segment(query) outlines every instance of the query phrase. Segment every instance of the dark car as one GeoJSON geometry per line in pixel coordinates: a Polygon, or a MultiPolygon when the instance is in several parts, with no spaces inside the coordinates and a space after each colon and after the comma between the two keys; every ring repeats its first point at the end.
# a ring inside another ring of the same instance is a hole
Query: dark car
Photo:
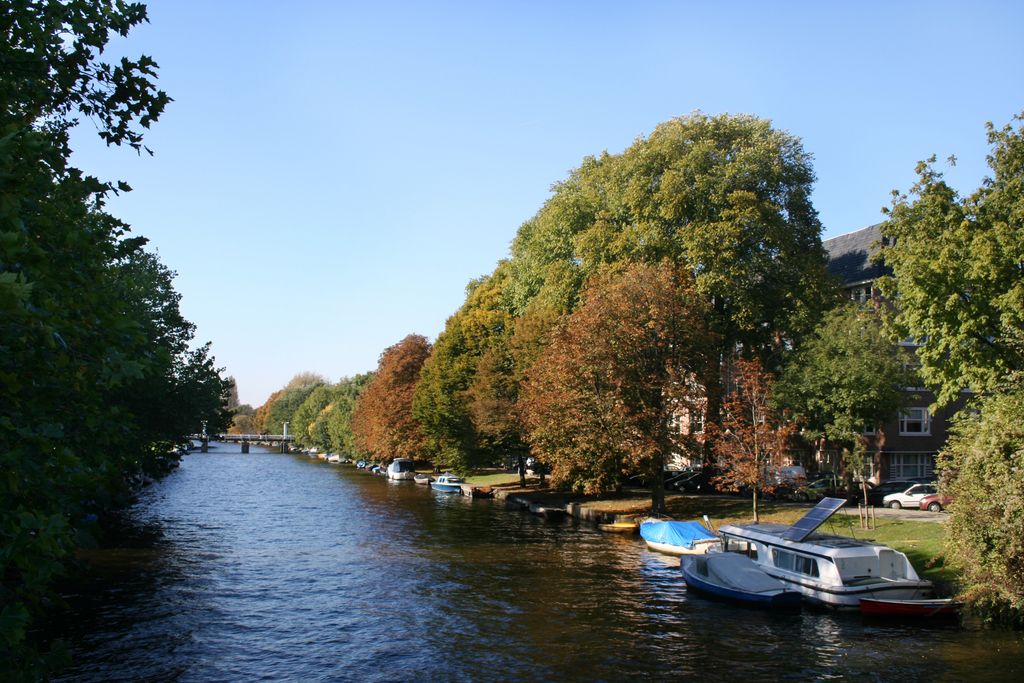
{"type": "Polygon", "coordinates": [[[816,501],[826,497],[848,498],[850,494],[847,490],[843,481],[837,477],[833,476],[827,476],[813,480],[795,490],[791,495],[792,499],[803,502],[816,501]]]}
{"type": "Polygon", "coordinates": [[[868,505],[881,506],[884,504],[884,499],[888,494],[903,492],[913,485],[920,483],[928,483],[923,479],[899,479],[897,480],[889,480],[881,483],[869,490],[867,500],[868,505]]]}
{"type": "Polygon", "coordinates": [[[695,492],[699,490],[702,482],[701,471],[699,468],[694,468],[672,473],[666,473],[666,478],[664,483],[666,490],[671,490],[689,492],[695,492]]]}

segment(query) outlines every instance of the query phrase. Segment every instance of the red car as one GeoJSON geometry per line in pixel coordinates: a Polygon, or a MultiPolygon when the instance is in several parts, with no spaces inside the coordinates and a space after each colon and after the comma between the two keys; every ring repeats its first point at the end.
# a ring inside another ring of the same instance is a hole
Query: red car
{"type": "Polygon", "coordinates": [[[952,498],[946,495],[935,493],[926,496],[919,501],[919,509],[923,511],[939,512],[946,508],[952,502],[952,498]]]}

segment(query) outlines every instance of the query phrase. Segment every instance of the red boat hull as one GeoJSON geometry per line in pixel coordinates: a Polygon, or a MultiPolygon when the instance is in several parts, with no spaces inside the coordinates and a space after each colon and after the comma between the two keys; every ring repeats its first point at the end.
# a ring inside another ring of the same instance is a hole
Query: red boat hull
{"type": "Polygon", "coordinates": [[[887,600],[862,598],[859,603],[861,614],[875,616],[917,618],[948,616],[956,616],[960,611],[964,603],[950,599],[898,600],[887,600]]]}

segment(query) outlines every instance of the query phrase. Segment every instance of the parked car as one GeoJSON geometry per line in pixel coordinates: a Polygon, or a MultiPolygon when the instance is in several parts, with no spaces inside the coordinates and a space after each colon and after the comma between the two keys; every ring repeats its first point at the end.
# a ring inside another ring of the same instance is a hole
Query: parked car
{"type": "Polygon", "coordinates": [[[867,501],[868,505],[880,506],[884,504],[884,497],[890,494],[904,491],[914,484],[925,483],[922,479],[899,479],[882,482],[869,490],[867,501]]]}
{"type": "Polygon", "coordinates": [[[903,491],[887,494],[883,500],[883,505],[893,509],[899,509],[905,507],[918,509],[921,500],[926,496],[937,493],[937,489],[935,484],[927,483],[920,483],[918,484],[913,484],[903,491]]]}
{"type": "Polygon", "coordinates": [[[667,472],[664,483],[666,490],[672,490],[690,492],[695,492],[700,489],[701,481],[701,470],[698,468],[691,468],[671,473],[667,472]]]}
{"type": "Polygon", "coordinates": [[[938,493],[933,493],[922,498],[919,504],[919,509],[923,511],[940,512],[948,507],[952,501],[952,497],[938,493]]]}
{"type": "Polygon", "coordinates": [[[826,476],[814,480],[798,488],[792,493],[791,497],[795,500],[803,502],[810,501],[817,501],[825,497],[829,497],[848,498],[850,494],[847,490],[843,481],[837,477],[833,476],[826,476]]]}

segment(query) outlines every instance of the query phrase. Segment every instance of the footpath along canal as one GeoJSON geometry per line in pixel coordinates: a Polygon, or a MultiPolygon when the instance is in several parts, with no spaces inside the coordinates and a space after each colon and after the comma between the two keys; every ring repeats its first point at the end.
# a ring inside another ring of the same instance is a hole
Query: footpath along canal
{"type": "Polygon", "coordinates": [[[437,493],[411,483],[397,483],[299,455],[243,454],[224,443],[207,454],[190,454],[173,474],[143,491],[113,546],[89,553],[91,570],[78,577],[68,597],[74,612],[58,633],[69,641],[75,663],[62,677],[70,681],[245,681],[258,680],[345,681],[572,681],[679,680],[692,675],[701,680],[1009,681],[1024,674],[1024,641],[1019,633],[985,630],[974,624],[927,626],[866,623],[857,615],[809,611],[779,615],[720,604],[687,593],[675,560],[648,551],[638,539],[607,535],[571,521],[556,524],[506,508],[501,502],[437,493]]]}

